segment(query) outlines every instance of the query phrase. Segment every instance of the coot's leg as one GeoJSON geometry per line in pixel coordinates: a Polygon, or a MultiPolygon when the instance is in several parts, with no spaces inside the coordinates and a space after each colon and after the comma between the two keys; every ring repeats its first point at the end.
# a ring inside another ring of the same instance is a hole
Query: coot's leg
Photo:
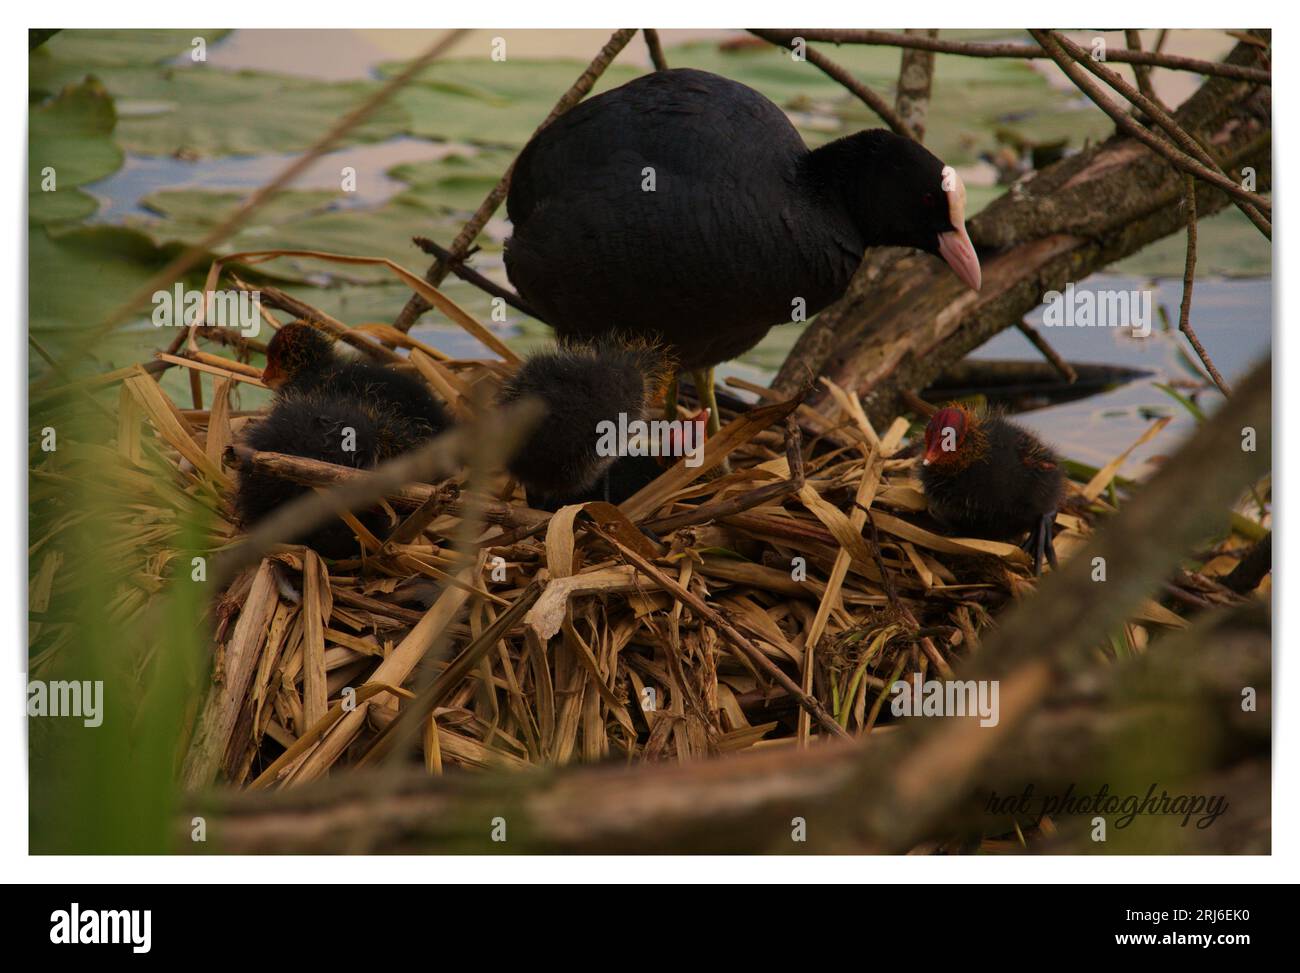
{"type": "MultiPolygon", "coordinates": [[[[700,405],[709,409],[706,430],[707,438],[713,438],[720,430],[720,416],[714,388],[714,367],[710,367],[693,371],[692,375],[700,405]]],[[[724,459],[718,468],[719,473],[725,475],[731,472],[730,460],[724,459]]]]}
{"type": "Polygon", "coordinates": [[[1031,556],[1033,560],[1033,573],[1035,577],[1040,576],[1044,552],[1043,523],[1040,519],[1037,526],[1030,531],[1024,542],[1020,545],[1021,549],[1031,556]]]}
{"type": "Polygon", "coordinates": [[[714,367],[710,367],[693,371],[692,375],[701,407],[710,409],[707,425],[707,435],[712,438],[720,429],[720,414],[718,409],[714,387],[714,367]]]}
{"type": "Polygon", "coordinates": [[[1055,519],[1055,512],[1044,515],[1042,522],[1042,530],[1045,537],[1045,549],[1048,561],[1053,570],[1058,570],[1058,565],[1057,556],[1054,546],[1053,527],[1055,519]]]}
{"type": "Polygon", "coordinates": [[[678,374],[674,371],[665,389],[664,398],[664,418],[669,421],[677,420],[678,416],[678,374]]]}
{"type": "Polygon", "coordinates": [[[1034,576],[1040,576],[1042,563],[1045,555],[1050,566],[1055,570],[1058,566],[1053,537],[1053,527],[1055,519],[1055,513],[1050,513],[1042,516],[1037,525],[1021,547],[1033,556],[1034,576]]]}

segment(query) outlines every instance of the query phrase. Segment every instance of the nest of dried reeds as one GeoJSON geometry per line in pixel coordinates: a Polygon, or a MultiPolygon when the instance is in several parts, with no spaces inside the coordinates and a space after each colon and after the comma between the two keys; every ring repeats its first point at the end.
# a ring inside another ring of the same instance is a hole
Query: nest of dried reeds
{"type": "MultiPolygon", "coordinates": [[[[728,416],[696,469],[681,462],[619,508],[598,502],[549,515],[527,508],[521,490],[497,467],[465,470],[438,482],[407,482],[383,500],[396,528],[384,542],[361,532],[359,558],[328,563],[303,546],[275,545],[236,574],[217,594],[210,615],[212,666],[191,726],[183,774],[190,786],[221,779],[241,788],[287,786],[383,760],[422,759],[430,772],[602,761],[683,761],[753,748],[795,746],[829,736],[858,736],[889,729],[891,684],[916,672],[944,676],[979,645],[981,632],[1003,604],[1033,587],[1028,558],[1016,545],[941,535],[926,518],[908,418],[876,430],[853,395],[828,385],[835,413],[772,399],[728,416]]],[[[197,502],[213,514],[208,551],[218,558],[243,540],[228,500],[240,466],[253,463],[323,489],[364,474],[296,457],[240,451],[239,430],[259,416],[231,408],[232,388],[259,384],[261,344],[199,322],[151,361],[96,378],[93,386],[120,385],[115,440],[63,459],[45,475],[74,477],[81,461],[122,501],[117,514],[131,528],[117,553],[131,573],[118,609],[127,620],[167,594],[167,565],[177,557],[176,525],[197,502]],[[189,371],[191,402],[172,402],[155,379],[162,367],[189,371]]],[[[415,275],[379,260],[498,356],[455,360],[385,324],[345,324],[270,288],[262,289],[262,317],[277,327],[277,310],[311,319],[373,355],[422,376],[461,422],[472,422],[519,360],[497,337],[415,275]]],[[[1084,484],[1070,483],[1076,512],[1060,514],[1057,549],[1067,559],[1089,531],[1083,510],[1100,507],[1123,456],[1084,484]]],[[[1152,601],[1123,633],[1134,645],[1146,641],[1146,624],[1182,625],[1180,616],[1152,601]]],[[[32,595],[46,598],[59,565],[45,562],[36,571],[32,595]]],[[[232,260],[251,263],[283,254],[239,254],[213,265],[211,287],[232,260]]]]}

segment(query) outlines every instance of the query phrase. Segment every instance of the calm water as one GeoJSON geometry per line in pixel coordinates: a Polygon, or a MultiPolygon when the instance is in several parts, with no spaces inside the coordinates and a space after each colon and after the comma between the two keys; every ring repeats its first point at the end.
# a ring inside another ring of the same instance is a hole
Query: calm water
{"type": "MultiPolygon", "coordinates": [[[[1123,470],[1126,475],[1145,473],[1150,457],[1170,454],[1177,443],[1194,429],[1195,421],[1183,406],[1154,385],[1172,382],[1176,384],[1194,378],[1180,360],[1180,351],[1199,363],[1184,337],[1175,330],[1182,289],[1182,279],[1152,281],[1098,274],[1075,286],[1081,290],[1154,288],[1153,304],[1166,306],[1174,331],[1164,332],[1157,318],[1148,337],[1139,339],[1126,329],[1088,328],[1042,328],[1047,339],[1068,361],[1105,363],[1149,370],[1154,374],[1103,394],[1023,414],[1020,420],[1056,444],[1068,457],[1098,466],[1110,460],[1140,436],[1156,415],[1172,415],[1173,421],[1158,438],[1136,450],[1123,470]]],[[[1270,279],[1210,279],[1196,281],[1190,323],[1230,386],[1257,362],[1270,353],[1272,334],[1272,283],[1270,279]]],[[[1040,357],[1021,333],[1014,329],[1000,333],[973,354],[978,358],[1036,359],[1040,357]]],[[[1223,397],[1213,388],[1193,397],[1207,414],[1219,406],[1223,397]]],[[[1042,307],[1027,318],[1038,325],[1042,317],[1042,307]]]]}
{"type": "MultiPolygon", "coordinates": [[[[163,190],[192,190],[250,192],[271,180],[297,157],[292,154],[265,154],[254,156],[241,156],[188,160],[169,157],[128,155],[122,168],[107,178],[84,188],[101,203],[95,221],[119,223],[127,216],[149,215],[147,210],[139,205],[141,198],[163,190]]],[[[323,155],[307,168],[292,186],[297,190],[338,190],[340,169],[347,164],[366,176],[357,180],[356,190],[339,197],[337,205],[342,208],[366,208],[379,206],[408,186],[386,173],[398,165],[473,153],[473,147],[403,136],[380,143],[356,145],[323,155]]]]}

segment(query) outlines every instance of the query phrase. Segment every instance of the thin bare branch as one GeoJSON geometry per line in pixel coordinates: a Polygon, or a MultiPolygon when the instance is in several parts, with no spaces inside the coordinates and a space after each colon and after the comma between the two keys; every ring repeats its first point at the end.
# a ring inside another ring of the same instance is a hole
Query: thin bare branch
{"type": "MultiPolygon", "coordinates": [[[[1134,63],[1132,67],[1138,87],[1142,94],[1155,103],[1160,104],[1151,80],[1151,69],[1149,65],[1134,63]]],[[[1125,33],[1126,43],[1130,51],[1142,52],[1141,34],[1139,30],[1126,28],[1125,33]]]]}
{"type": "Polygon", "coordinates": [[[1072,384],[1077,381],[1078,375],[1074,369],[1051,345],[1038,329],[1030,325],[1022,319],[1016,322],[1016,327],[1057,371],[1067,383],[1072,384]]]}
{"type": "Polygon", "coordinates": [[[1185,176],[1186,192],[1186,204],[1188,212],[1186,256],[1182,296],[1179,315],[1179,330],[1185,335],[1213,380],[1225,396],[1230,394],[1230,389],[1191,326],[1189,320],[1192,300],[1197,254],[1197,228],[1195,182],[1191,176],[1185,176]]]}
{"type": "MultiPolygon", "coordinates": [[[[637,33],[636,29],[619,29],[612,34],[610,39],[573,84],[561,97],[546,118],[535,130],[539,132],[585,97],[615,57],[637,33]]],[[[514,165],[513,161],[506,171],[453,241],[450,250],[457,260],[463,259],[476,238],[507,196],[514,165]]],[[[413,294],[394,321],[394,327],[406,332],[431,305],[418,294],[413,294]]],[[[425,280],[435,287],[444,280],[450,268],[441,260],[436,260],[426,271],[425,280]]]]}
{"type": "MultiPolygon", "coordinates": [[[[942,53],[974,57],[1012,59],[1044,59],[1050,56],[1042,47],[1033,44],[966,42],[939,39],[876,30],[802,29],[773,29],[768,32],[782,36],[784,43],[797,36],[809,41],[914,48],[942,53]]],[[[1131,51],[1122,48],[1109,50],[1108,57],[1111,61],[1149,65],[1271,86],[1271,72],[1245,66],[1159,53],[1159,44],[1156,52],[1131,51]]]]}
{"type": "MultiPolygon", "coordinates": [[[[1071,42],[1057,31],[1048,31],[1049,35],[1079,64],[1105,82],[1139,109],[1144,112],[1171,137],[1178,146],[1213,172],[1232,182],[1206,148],[1181,126],[1172,117],[1159,103],[1136,90],[1120,76],[1089,56],[1086,51],[1071,42]]],[[[1258,209],[1242,198],[1233,196],[1233,203],[1271,240],[1271,225],[1258,209]]],[[[1270,211],[1272,201],[1258,197],[1270,211]]]]}
{"type": "MultiPolygon", "coordinates": [[[[853,76],[848,70],[809,46],[805,51],[806,59],[843,86],[875,113],[897,134],[907,137],[914,137],[912,130],[899,114],[889,105],[887,101],[853,76]]],[[[779,47],[787,47],[793,35],[762,29],[749,29],[751,33],[779,47]]]]}
{"type": "MultiPolygon", "coordinates": [[[[1057,37],[1048,31],[1031,29],[1031,33],[1035,36],[1069,78],[1082,91],[1100,108],[1116,122],[1117,126],[1162,156],[1178,168],[1209,183],[1235,199],[1242,200],[1264,211],[1271,211],[1271,201],[1257,194],[1249,192],[1221,173],[1210,170],[1137,122],[1111,101],[1094,81],[1090,80],[1075,58],[1057,42],[1057,37]]],[[[1265,219],[1260,229],[1271,239],[1271,227],[1265,219]]]]}
{"type": "Polygon", "coordinates": [[[645,28],[642,32],[653,64],[656,71],[668,71],[669,66],[664,53],[658,31],[650,28],[645,28]]]}

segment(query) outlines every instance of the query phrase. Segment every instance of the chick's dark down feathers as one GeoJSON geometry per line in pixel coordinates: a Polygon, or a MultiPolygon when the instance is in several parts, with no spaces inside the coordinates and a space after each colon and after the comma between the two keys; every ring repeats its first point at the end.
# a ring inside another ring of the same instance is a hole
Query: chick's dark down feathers
{"type": "Polygon", "coordinates": [[[416,377],[365,361],[340,359],[327,369],[320,371],[306,371],[294,377],[284,391],[296,393],[326,393],[378,404],[408,425],[404,427],[393,425],[393,431],[402,433],[406,438],[388,451],[393,455],[405,451],[424,439],[437,435],[450,426],[450,420],[444,407],[436,400],[422,381],[416,377]]]}
{"type": "Polygon", "coordinates": [[[1011,540],[1038,528],[1041,519],[1057,511],[1064,491],[1064,476],[1057,458],[1036,436],[1000,416],[988,416],[979,422],[987,446],[961,469],[946,469],[941,463],[921,467],[921,477],[931,514],[948,528],[961,534],[997,540],[1011,540]]]}
{"type": "MultiPolygon", "coordinates": [[[[385,456],[384,442],[393,436],[392,421],[384,419],[369,402],[350,396],[327,396],[319,392],[293,392],[279,396],[267,416],[251,424],[242,434],[241,443],[254,450],[285,453],[358,469],[371,468],[385,456]]],[[[311,488],[251,467],[240,472],[235,501],[236,511],[243,525],[254,525],[279,507],[306,493],[311,488]]],[[[340,558],[355,555],[359,548],[351,530],[335,517],[312,531],[287,540],[292,543],[304,543],[327,557],[340,558]]],[[[387,521],[376,511],[361,511],[355,515],[373,533],[382,534],[387,521]]],[[[398,423],[397,435],[403,439],[412,435],[407,423],[398,423]]]]}
{"type": "Polygon", "coordinates": [[[503,405],[531,396],[542,400],[547,412],[508,463],[508,470],[524,485],[531,505],[539,509],[554,509],[558,504],[605,498],[616,504],[660,471],[649,458],[601,456],[597,449],[602,421],[618,424],[621,414],[630,422],[645,417],[647,395],[660,380],[664,365],[659,350],[645,344],[606,340],[593,344],[570,344],[529,357],[502,390],[500,398],[503,405]]]}

